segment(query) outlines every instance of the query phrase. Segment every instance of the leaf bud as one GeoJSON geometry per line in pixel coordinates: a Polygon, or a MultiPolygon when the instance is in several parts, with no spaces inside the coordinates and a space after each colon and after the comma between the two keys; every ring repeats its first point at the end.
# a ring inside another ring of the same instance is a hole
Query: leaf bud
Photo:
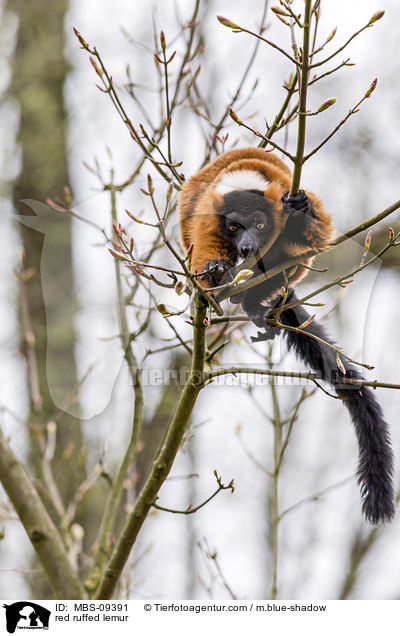
{"type": "Polygon", "coordinates": [[[368,24],[371,25],[382,18],[385,12],[384,10],[379,10],[373,14],[368,24]]]}
{"type": "Polygon", "coordinates": [[[365,94],[365,98],[369,98],[372,93],[375,89],[377,84],[377,78],[375,78],[372,82],[369,88],[365,94]]]}
{"type": "Polygon", "coordinates": [[[241,30],[240,27],[228,19],[222,16],[218,15],[217,14],[217,18],[220,23],[225,26],[234,29],[241,30]]]}
{"type": "Polygon", "coordinates": [[[160,42],[162,50],[165,51],[166,47],[166,41],[164,32],[161,29],[160,36],[160,42]]]}
{"type": "Polygon", "coordinates": [[[180,295],[183,293],[185,285],[184,284],[182,281],[178,281],[175,286],[174,289],[175,292],[179,295],[180,295]]]}
{"type": "Polygon", "coordinates": [[[337,27],[335,27],[332,31],[328,37],[326,41],[327,43],[331,41],[335,35],[337,31],[337,27]]]}
{"type": "Polygon", "coordinates": [[[74,27],[73,26],[73,30],[81,45],[83,49],[90,51],[88,43],[86,42],[78,30],[74,27]]]}
{"type": "Polygon", "coordinates": [[[300,329],[304,329],[311,324],[311,323],[315,318],[315,314],[313,315],[308,317],[298,328],[300,329]]]}
{"type": "Polygon", "coordinates": [[[243,282],[249,279],[253,276],[254,272],[252,270],[248,269],[243,269],[245,270],[242,270],[237,274],[232,282],[232,284],[236,284],[240,282],[243,282]]]}
{"type": "Polygon", "coordinates": [[[127,260],[126,256],[125,256],[121,253],[111,248],[108,248],[110,253],[116,258],[117,258],[120,260],[127,260]]]}
{"type": "Polygon", "coordinates": [[[138,223],[142,224],[146,224],[146,222],[141,219],[133,214],[129,210],[125,209],[126,214],[133,220],[138,223]]]}
{"type": "Polygon", "coordinates": [[[229,114],[233,121],[239,125],[242,125],[242,122],[234,110],[230,107],[229,110],[229,114]]]}
{"type": "Polygon", "coordinates": [[[343,375],[346,375],[346,370],[340,357],[338,351],[336,354],[336,363],[339,369],[343,375]]]}
{"type": "Polygon", "coordinates": [[[364,247],[365,252],[368,252],[370,248],[371,244],[372,234],[372,230],[370,230],[367,235],[365,242],[364,247]]]}
{"type": "Polygon", "coordinates": [[[279,20],[285,24],[285,25],[290,26],[290,23],[281,16],[282,15],[276,14],[276,16],[279,20]]]}
{"type": "Polygon", "coordinates": [[[66,185],[64,187],[64,200],[67,206],[69,207],[71,204],[72,199],[71,192],[70,188],[66,185]]]}
{"type": "Polygon", "coordinates": [[[329,108],[336,102],[336,98],[334,97],[333,97],[326,100],[322,103],[318,109],[318,113],[322,112],[329,108]]]}
{"type": "Polygon", "coordinates": [[[90,61],[97,74],[100,76],[103,74],[103,71],[98,65],[95,58],[92,56],[89,57],[90,61]]]}
{"type": "Polygon", "coordinates": [[[272,8],[271,6],[271,11],[275,13],[276,15],[287,16],[291,15],[281,9],[280,7],[274,6],[272,8]]]}
{"type": "Polygon", "coordinates": [[[168,316],[170,312],[169,312],[164,303],[158,303],[157,306],[157,310],[164,316],[168,316]]]}

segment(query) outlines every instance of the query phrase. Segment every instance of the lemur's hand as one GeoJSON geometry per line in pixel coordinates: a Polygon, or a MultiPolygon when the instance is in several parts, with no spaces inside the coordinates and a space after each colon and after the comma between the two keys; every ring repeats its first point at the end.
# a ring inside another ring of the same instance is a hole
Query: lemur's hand
{"type": "Polygon", "coordinates": [[[227,261],[219,260],[213,260],[210,261],[204,266],[201,277],[202,280],[206,280],[208,283],[214,287],[224,283],[229,282],[233,280],[234,274],[234,269],[227,261]]]}
{"type": "Polygon", "coordinates": [[[282,201],[285,212],[291,214],[302,213],[308,215],[312,215],[312,206],[311,202],[306,194],[304,190],[300,190],[293,196],[289,196],[289,191],[286,191],[282,197],[282,201]]]}

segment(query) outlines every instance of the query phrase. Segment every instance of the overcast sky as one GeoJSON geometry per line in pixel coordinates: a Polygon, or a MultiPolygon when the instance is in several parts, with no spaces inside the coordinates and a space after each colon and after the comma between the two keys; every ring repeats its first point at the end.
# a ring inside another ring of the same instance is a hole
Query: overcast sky
{"type": "MultiPolygon", "coordinates": [[[[303,180],[307,187],[323,198],[340,232],[377,213],[398,198],[399,109],[400,5],[394,0],[356,2],[323,0],[320,33],[321,42],[337,25],[338,30],[330,50],[341,44],[379,9],[387,11],[383,19],[358,37],[337,61],[350,57],[357,66],[346,68],[317,85],[308,98],[311,110],[318,107],[326,98],[336,96],[337,102],[329,111],[308,121],[308,142],[310,148],[320,141],[361,97],[375,76],[379,78],[377,90],[327,147],[305,166],[303,180]]],[[[271,453],[268,426],[242,388],[213,390],[201,397],[194,419],[199,424],[211,399],[215,407],[213,419],[196,431],[195,470],[201,475],[194,485],[196,500],[200,500],[214,489],[213,471],[216,467],[226,481],[234,477],[238,485],[233,497],[224,493],[197,517],[188,521],[162,514],[148,521],[136,554],[147,553],[135,572],[136,597],[180,598],[186,591],[188,560],[180,548],[194,536],[200,541],[204,535],[221,556],[224,572],[239,596],[253,598],[267,595],[266,558],[266,515],[264,498],[267,478],[247,456],[235,431],[240,424],[244,442],[261,461],[271,453]]],[[[96,45],[116,83],[123,84],[127,63],[137,83],[153,83],[151,30],[152,15],[169,40],[179,32],[179,15],[189,18],[193,2],[164,0],[154,3],[138,0],[71,0],[66,22],[66,55],[72,67],[64,92],[68,111],[68,142],[71,182],[80,212],[106,224],[108,217],[107,199],[98,189],[98,182],[81,164],[97,157],[105,174],[113,166],[120,181],[128,177],[137,150],[105,95],[96,89],[96,76],[85,52],[80,49],[71,29],[74,25],[91,45],[96,45]]],[[[105,250],[97,247],[98,236],[86,226],[74,224],[74,258],[79,299],[77,361],[81,375],[94,360],[97,367],[82,391],[83,412],[88,419],[101,412],[86,432],[96,440],[92,452],[99,453],[101,436],[107,440],[111,454],[120,452],[119,433],[123,442],[131,408],[128,378],[120,371],[121,355],[114,342],[99,340],[116,332],[112,262],[105,250]],[[109,427],[112,413],[118,412],[121,430],[109,427]]],[[[334,598],[345,566],[349,530],[359,526],[360,516],[357,487],[353,483],[320,502],[301,509],[292,524],[283,525],[282,594],[288,598],[334,598]],[[312,540],[314,548],[312,562],[304,557],[312,540]]],[[[356,459],[355,438],[343,406],[320,394],[302,411],[301,431],[297,431],[281,493],[284,507],[353,473],[356,459]],[[335,430],[325,424],[336,418],[335,430]]],[[[350,297],[345,298],[337,321],[330,321],[334,332],[351,354],[368,356],[376,366],[376,377],[396,382],[400,304],[389,307],[388,298],[398,297],[397,279],[376,269],[366,273],[350,297]],[[394,356],[386,355],[388,340],[394,356]]],[[[234,34],[219,24],[214,16],[219,13],[248,28],[256,28],[264,6],[261,1],[209,1],[210,11],[201,25],[206,45],[200,78],[205,91],[212,85],[211,102],[217,116],[222,113],[252,50],[254,41],[246,34],[234,34]]],[[[16,352],[17,324],[11,271],[16,255],[17,232],[6,220],[0,236],[0,263],[4,274],[0,283],[0,315],[2,324],[3,354],[0,363],[0,400],[25,416],[28,401],[20,399],[25,373],[16,352]]],[[[242,117],[253,117],[255,128],[262,128],[265,116],[270,122],[283,98],[282,84],[291,70],[290,63],[268,47],[260,47],[259,58],[245,86],[251,87],[257,77],[260,81],[250,102],[243,107],[242,117]]],[[[369,571],[367,567],[357,592],[359,598],[390,598],[397,593],[400,550],[395,546],[396,521],[379,546],[369,571]]],[[[201,163],[205,144],[188,114],[172,128],[176,159],[183,160],[184,175],[190,176],[201,163]]],[[[0,125],[2,162],[10,175],[19,163],[9,155],[19,156],[11,141],[17,121],[16,109],[4,102],[2,111],[9,116],[10,126],[0,125]]],[[[400,453],[400,437],[395,428],[398,417],[398,399],[396,394],[379,392],[400,453]]],[[[169,505],[184,507],[186,481],[168,484],[162,492],[169,505]]],[[[272,16],[267,36],[289,50],[288,29],[272,16]]],[[[146,204],[139,192],[140,182],[127,191],[119,206],[144,209],[146,204]]],[[[240,146],[255,143],[251,136],[229,125],[230,140],[240,146]]],[[[193,471],[193,465],[187,452],[178,457],[174,476],[193,471]]],[[[204,584],[196,583],[195,594],[200,598],[207,598],[204,584]]],[[[206,579],[207,575],[198,547],[197,569],[206,579]]],[[[6,22],[10,42],[15,31],[15,21],[6,22]]],[[[231,357],[246,356],[246,347],[229,352],[231,357]]],[[[156,109],[156,97],[147,93],[148,108],[156,109]]],[[[294,395],[282,392],[282,402],[286,407],[294,395]]],[[[23,590],[21,580],[15,577],[16,594],[23,590]]],[[[295,127],[289,133],[289,145],[295,141],[295,127]]],[[[258,390],[261,401],[267,393],[258,390]]],[[[132,113],[136,110],[125,96],[132,113]]],[[[3,197],[4,210],[10,207],[3,197]]],[[[336,297],[328,295],[331,305],[336,297]]]]}

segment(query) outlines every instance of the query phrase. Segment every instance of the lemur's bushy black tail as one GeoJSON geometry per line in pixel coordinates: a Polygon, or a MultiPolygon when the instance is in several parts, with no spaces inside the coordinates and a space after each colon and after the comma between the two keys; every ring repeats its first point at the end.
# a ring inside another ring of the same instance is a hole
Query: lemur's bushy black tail
{"type": "MultiPolygon", "coordinates": [[[[341,372],[336,362],[336,355],[333,350],[308,336],[285,330],[288,346],[306,365],[316,372],[320,372],[323,379],[330,383],[349,411],[355,428],[359,450],[359,464],[357,474],[361,492],[363,512],[367,520],[373,524],[377,524],[391,521],[395,514],[393,482],[393,456],[391,448],[388,426],[383,417],[382,409],[374,397],[372,389],[365,386],[358,387],[344,384],[342,378],[362,379],[361,375],[354,366],[343,359],[346,375],[341,372]]],[[[298,327],[308,319],[309,315],[301,305],[282,312],[279,320],[287,326],[298,327]]],[[[313,321],[306,329],[307,332],[316,336],[331,344],[333,344],[322,327],[313,321]]],[[[287,302],[297,300],[295,293],[291,290],[287,302]]]]}

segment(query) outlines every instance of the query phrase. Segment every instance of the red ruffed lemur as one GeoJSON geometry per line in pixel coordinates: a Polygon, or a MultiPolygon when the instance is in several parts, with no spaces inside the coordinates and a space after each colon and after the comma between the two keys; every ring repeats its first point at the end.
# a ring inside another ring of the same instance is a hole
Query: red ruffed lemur
{"type": "MultiPolygon", "coordinates": [[[[314,194],[300,190],[295,196],[289,196],[292,178],[290,170],[276,155],[259,148],[250,148],[229,151],[208,164],[183,185],[178,204],[182,241],[186,250],[192,245],[191,270],[200,276],[204,288],[212,288],[233,278],[237,264],[251,255],[256,263],[252,268],[255,274],[264,272],[294,256],[304,254],[311,248],[325,248],[334,234],[330,216],[325,210],[322,203],[314,194]],[[288,216],[283,231],[264,255],[262,250],[280,223],[283,213],[288,216]]],[[[393,458],[388,429],[381,408],[368,386],[352,386],[343,382],[343,378],[362,379],[361,375],[351,363],[343,362],[345,373],[338,366],[334,349],[321,342],[333,344],[322,327],[314,321],[303,330],[318,340],[303,333],[283,329],[288,345],[304,363],[331,384],[348,409],[355,428],[359,449],[358,482],[360,486],[363,512],[367,520],[373,524],[388,522],[394,517],[393,458]]],[[[282,287],[289,285],[286,304],[298,299],[291,287],[307,274],[307,269],[300,265],[288,279],[287,272],[276,275],[243,292],[236,297],[251,320],[259,327],[265,327],[264,338],[259,331],[259,339],[273,338],[277,330],[266,323],[269,313],[282,302],[282,287]]],[[[298,327],[308,321],[309,315],[301,305],[280,312],[280,323],[288,327],[298,327]]],[[[304,264],[309,266],[313,258],[308,258],[304,264]]]]}

